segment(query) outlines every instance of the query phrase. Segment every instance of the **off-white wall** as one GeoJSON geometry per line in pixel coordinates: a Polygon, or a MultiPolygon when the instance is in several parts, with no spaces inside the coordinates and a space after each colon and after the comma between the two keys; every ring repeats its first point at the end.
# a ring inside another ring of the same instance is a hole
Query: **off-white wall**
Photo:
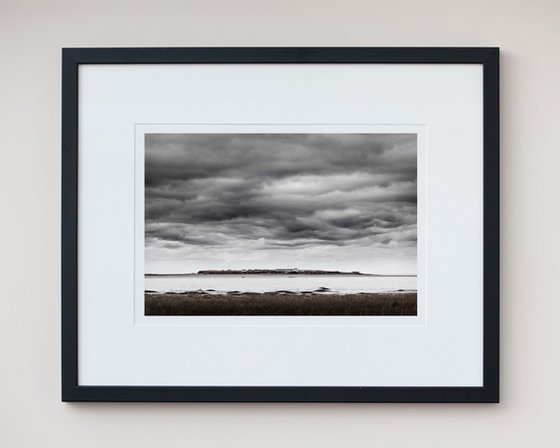
{"type": "Polygon", "coordinates": [[[274,447],[279,446],[486,447],[559,446],[558,402],[560,398],[560,324],[560,293],[554,282],[560,274],[560,189],[558,133],[560,94],[560,3],[554,1],[428,0],[337,1],[327,0],[226,1],[162,0],[63,1],[0,0],[0,242],[1,303],[0,322],[0,447],[102,447],[205,446],[274,447]],[[498,405],[202,404],[73,404],[60,402],[59,257],[60,233],[60,47],[68,46],[293,46],[498,46],[502,47],[502,403],[498,405]]]}

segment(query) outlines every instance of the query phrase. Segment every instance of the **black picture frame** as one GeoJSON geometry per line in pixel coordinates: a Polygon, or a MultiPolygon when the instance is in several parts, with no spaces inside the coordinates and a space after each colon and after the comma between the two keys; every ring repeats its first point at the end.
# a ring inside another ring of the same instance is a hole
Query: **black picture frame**
{"type": "Polygon", "coordinates": [[[62,50],[62,318],[62,401],[231,402],[499,402],[499,48],[293,48],[66,48],[62,50]],[[380,64],[480,64],[483,68],[483,265],[483,387],[200,387],[84,386],[78,384],[78,156],[78,67],[82,64],[201,64],[252,64],[256,63],[277,64],[293,63],[304,64],[380,64]]]}

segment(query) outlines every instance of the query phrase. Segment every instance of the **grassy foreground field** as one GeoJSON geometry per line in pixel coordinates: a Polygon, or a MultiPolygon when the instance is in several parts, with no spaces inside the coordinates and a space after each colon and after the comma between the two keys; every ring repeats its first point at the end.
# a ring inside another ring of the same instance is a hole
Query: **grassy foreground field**
{"type": "Polygon", "coordinates": [[[258,315],[262,316],[279,315],[387,315],[417,315],[417,292],[362,293],[341,295],[328,294],[280,292],[209,294],[204,292],[191,291],[182,293],[145,293],[145,315],[191,316],[258,315]]]}

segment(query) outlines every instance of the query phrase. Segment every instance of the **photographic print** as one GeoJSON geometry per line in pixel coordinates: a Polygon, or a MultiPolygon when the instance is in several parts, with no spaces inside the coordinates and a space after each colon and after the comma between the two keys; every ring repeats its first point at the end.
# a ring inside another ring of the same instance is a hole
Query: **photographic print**
{"type": "Polygon", "coordinates": [[[151,315],[417,315],[417,138],[416,134],[145,134],[145,315],[151,315]]]}

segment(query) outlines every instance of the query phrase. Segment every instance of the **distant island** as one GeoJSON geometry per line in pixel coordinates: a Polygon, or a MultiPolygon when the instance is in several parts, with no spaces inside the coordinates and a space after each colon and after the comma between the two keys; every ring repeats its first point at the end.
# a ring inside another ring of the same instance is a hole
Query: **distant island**
{"type": "Polygon", "coordinates": [[[337,275],[360,276],[394,277],[410,277],[417,276],[414,274],[409,275],[407,274],[369,274],[356,271],[346,272],[342,271],[324,270],[299,269],[295,268],[285,268],[283,269],[241,269],[234,270],[230,269],[224,270],[200,270],[196,273],[174,274],[153,274],[147,273],[144,275],[148,277],[155,276],[170,276],[193,275],[291,275],[337,275]]]}
{"type": "Polygon", "coordinates": [[[312,270],[292,268],[288,268],[284,269],[253,269],[231,270],[201,270],[196,273],[199,275],[365,275],[358,271],[346,272],[322,270],[312,270]]]}

